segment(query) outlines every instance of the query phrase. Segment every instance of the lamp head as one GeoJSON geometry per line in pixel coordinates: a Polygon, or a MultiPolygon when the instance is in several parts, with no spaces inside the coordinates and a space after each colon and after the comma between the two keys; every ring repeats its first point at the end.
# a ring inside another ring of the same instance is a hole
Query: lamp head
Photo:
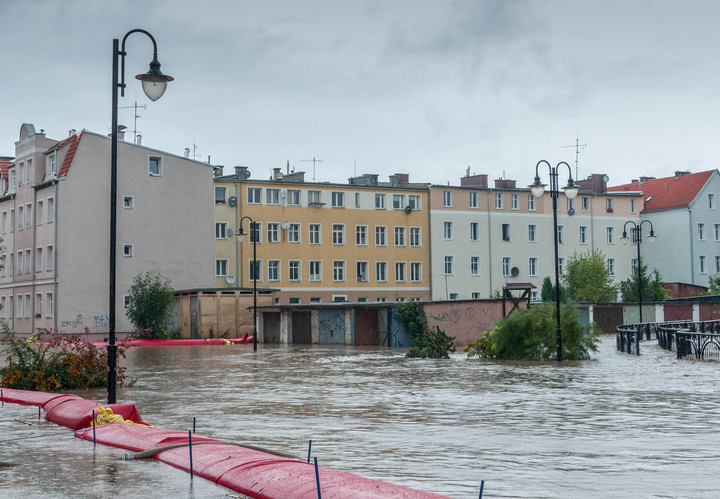
{"type": "Polygon", "coordinates": [[[541,183],[540,176],[535,176],[534,183],[529,186],[533,195],[537,198],[539,198],[543,196],[545,190],[546,184],[541,183]]]}
{"type": "Polygon", "coordinates": [[[653,244],[656,242],[657,238],[656,234],[655,236],[653,229],[652,231],[652,228],[647,238],[648,242],[652,244],[653,244]]]}
{"type": "Polygon", "coordinates": [[[629,242],[629,237],[627,236],[627,232],[624,230],[620,240],[623,245],[627,245],[629,242]]]}
{"type": "Polygon", "coordinates": [[[160,70],[160,64],[156,57],[149,64],[150,69],[147,73],[138,75],[137,74],[136,79],[141,80],[143,90],[148,98],[152,101],[158,100],[164,93],[167,86],[167,82],[175,80],[174,78],[168,75],[164,75],[160,70]]]}
{"type": "Polygon", "coordinates": [[[246,234],[241,226],[237,235],[240,242],[243,242],[245,239],[246,234]]]}
{"type": "Polygon", "coordinates": [[[571,177],[568,181],[568,183],[563,189],[567,198],[571,200],[575,198],[577,195],[579,191],[579,186],[573,183],[573,181],[571,177]]]}

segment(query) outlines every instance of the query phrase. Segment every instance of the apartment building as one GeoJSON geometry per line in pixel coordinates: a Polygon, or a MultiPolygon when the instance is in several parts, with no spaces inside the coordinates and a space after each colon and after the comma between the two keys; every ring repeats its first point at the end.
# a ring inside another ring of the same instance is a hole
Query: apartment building
{"type": "Polygon", "coordinates": [[[305,182],[304,172],[282,172],[277,167],[270,181],[252,178],[247,167],[236,167],[233,175],[215,177],[215,260],[214,287],[251,288],[256,275],[258,288],[278,288],[277,302],[281,304],[352,301],[359,302],[426,300],[430,298],[429,257],[429,192],[427,184],[412,184],[406,174],[392,175],[389,182],[380,182],[377,175],[364,175],[350,179],[348,184],[305,182]],[[241,226],[248,237],[241,242],[237,235],[241,226]],[[253,239],[256,243],[257,261],[253,264],[253,239]],[[250,219],[256,223],[256,232],[250,232],[250,219]]]}
{"type": "MultiPolygon", "coordinates": [[[[77,134],[73,129],[63,141],[51,139],[27,122],[21,126],[14,159],[0,164],[0,233],[4,250],[0,275],[0,316],[15,332],[28,334],[39,328],[50,328],[68,333],[100,333],[108,331],[109,288],[110,138],[85,130],[77,134]]],[[[132,327],[124,312],[128,291],[136,275],[149,271],[168,277],[175,289],[211,287],[213,241],[208,229],[213,219],[213,204],[204,201],[212,194],[213,168],[209,165],[120,140],[118,147],[117,278],[117,332],[132,332],[132,327]]]]}
{"type": "MultiPolygon", "coordinates": [[[[431,185],[430,190],[430,215],[432,259],[432,300],[472,299],[489,298],[498,294],[507,283],[529,283],[537,287],[531,292],[534,299],[538,299],[543,279],[550,276],[554,283],[555,268],[552,198],[548,191],[540,198],[535,198],[528,188],[518,188],[514,180],[503,179],[495,180],[493,188],[488,186],[488,175],[482,174],[462,177],[459,186],[431,185]]],[[[617,284],[631,274],[633,251],[619,242],[625,220],[638,220],[641,197],[638,193],[607,193],[605,175],[592,175],[586,180],[577,183],[582,187],[576,199],[570,201],[561,193],[558,203],[558,218],[559,272],[563,273],[567,259],[575,254],[600,249],[606,257],[608,267],[617,284]]]]}

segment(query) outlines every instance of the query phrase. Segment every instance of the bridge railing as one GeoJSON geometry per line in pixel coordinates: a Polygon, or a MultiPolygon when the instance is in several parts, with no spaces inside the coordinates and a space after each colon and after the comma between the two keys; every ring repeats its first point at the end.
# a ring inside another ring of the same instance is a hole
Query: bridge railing
{"type": "Polygon", "coordinates": [[[669,351],[675,351],[678,359],[691,355],[697,360],[720,360],[720,320],[712,321],[678,321],[658,323],[647,323],[622,325],[617,328],[617,350],[639,355],[639,344],[645,334],[646,339],[651,339],[651,333],[654,333],[660,347],[669,351]]]}

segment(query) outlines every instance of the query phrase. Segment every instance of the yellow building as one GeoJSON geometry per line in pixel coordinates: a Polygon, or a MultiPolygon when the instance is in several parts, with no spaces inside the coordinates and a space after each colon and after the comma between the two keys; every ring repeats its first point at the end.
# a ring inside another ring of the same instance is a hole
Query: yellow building
{"type": "Polygon", "coordinates": [[[271,180],[252,180],[246,167],[236,167],[234,175],[215,177],[215,287],[252,289],[255,271],[258,288],[280,288],[276,301],[281,304],[342,301],[360,302],[413,300],[430,298],[429,191],[427,184],[411,184],[407,174],[392,175],[389,182],[378,182],[378,175],[365,175],[353,178],[346,184],[305,182],[303,172],[283,174],[277,168],[271,180]],[[253,268],[253,235],[249,227],[253,220],[257,225],[256,236],[257,267],[253,268]],[[251,235],[243,240],[238,236],[241,226],[243,233],[251,235]]]}

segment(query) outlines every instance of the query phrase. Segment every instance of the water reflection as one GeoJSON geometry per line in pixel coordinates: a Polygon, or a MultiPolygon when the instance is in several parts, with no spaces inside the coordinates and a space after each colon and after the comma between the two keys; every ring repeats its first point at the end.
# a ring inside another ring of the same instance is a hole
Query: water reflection
{"type": "MultiPolygon", "coordinates": [[[[406,359],[396,350],[326,346],[259,345],[257,355],[245,346],[217,346],[131,349],[128,353],[128,373],[139,380],[134,388],[118,390],[118,401],[136,403],[145,420],[165,428],[188,431],[196,416],[198,433],[237,442],[244,442],[301,456],[306,455],[309,438],[320,465],[454,497],[478,497],[480,481],[485,480],[485,497],[560,497],[657,496],[706,497],[720,492],[720,477],[716,474],[720,453],[713,442],[720,415],[720,399],[715,388],[719,364],[682,361],[646,342],[639,357],[616,352],[613,337],[606,337],[593,361],[538,364],[483,361],[456,354],[448,361],[406,359]]],[[[123,477],[134,476],[135,466],[112,461],[112,467],[96,464],[89,479],[105,483],[101,491],[117,489],[123,477]]],[[[80,394],[101,401],[105,390],[80,394]]],[[[88,455],[87,443],[71,442],[88,455]]],[[[78,462],[62,464],[77,472],[78,462]]],[[[0,461],[9,461],[4,450],[0,461]]],[[[60,483],[68,477],[58,473],[60,483]]]]}

